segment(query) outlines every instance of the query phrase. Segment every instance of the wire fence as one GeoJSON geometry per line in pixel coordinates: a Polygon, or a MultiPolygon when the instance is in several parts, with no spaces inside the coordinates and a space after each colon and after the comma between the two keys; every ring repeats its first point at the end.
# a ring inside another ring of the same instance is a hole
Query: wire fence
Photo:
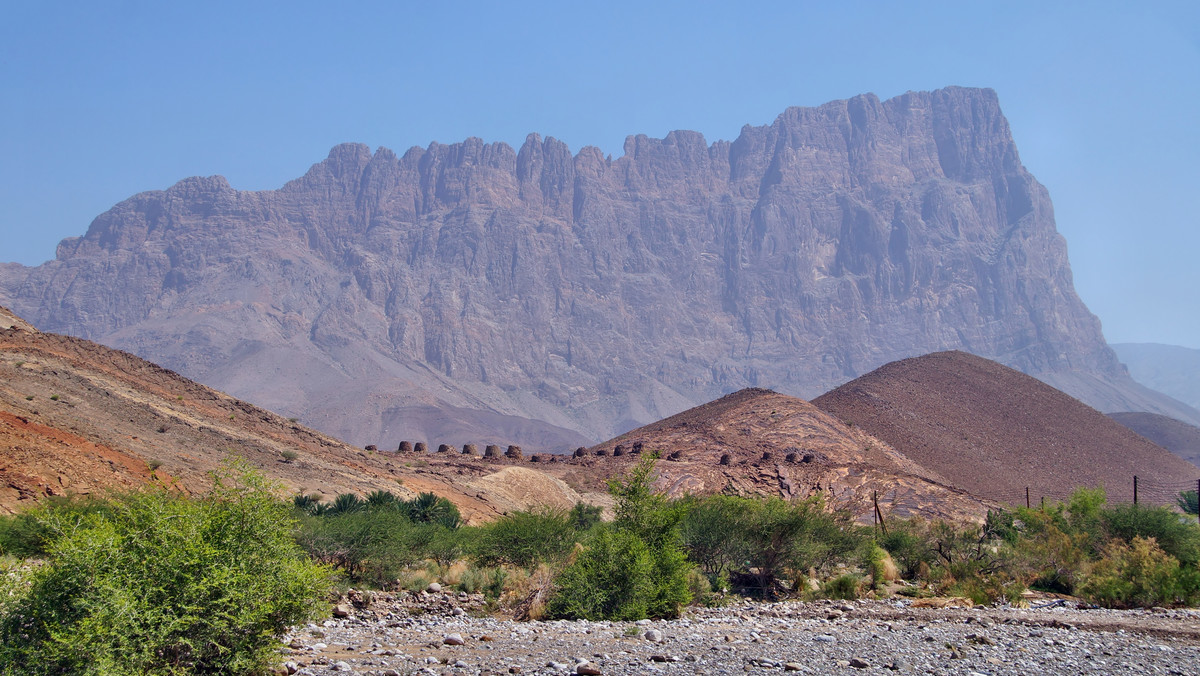
{"type": "MultiPolygon", "coordinates": [[[[1200,477],[1191,479],[1167,480],[1131,476],[1126,485],[1105,487],[1109,504],[1132,503],[1149,506],[1179,507],[1182,494],[1189,492],[1200,492],[1200,477]]],[[[1034,487],[1028,487],[1023,490],[990,490],[987,497],[1017,507],[1037,507],[1050,504],[1068,502],[1076,489],[1061,489],[1034,487]]]]}

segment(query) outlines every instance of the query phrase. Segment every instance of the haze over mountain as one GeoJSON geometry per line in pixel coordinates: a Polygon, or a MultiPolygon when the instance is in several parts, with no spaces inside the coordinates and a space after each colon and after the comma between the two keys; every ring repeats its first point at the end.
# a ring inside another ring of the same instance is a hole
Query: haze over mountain
{"type": "Polygon", "coordinates": [[[1111,345],[1121,362],[1125,364],[1134,380],[1146,386],[1170,396],[1193,407],[1200,407],[1200,350],[1180,346],[1151,343],[1118,343],[1111,345]]]}
{"type": "Polygon", "coordinates": [[[1112,419],[1127,427],[1139,435],[1170,451],[1200,468],[1200,428],[1163,415],[1143,412],[1118,412],[1108,414],[1112,419]]]}
{"type": "Polygon", "coordinates": [[[457,443],[516,442],[530,448],[562,449],[602,439],[749,385],[810,397],[894,359],[954,348],[986,356],[1044,379],[1104,410],[1151,410],[1200,424],[1200,413],[1132,383],[1105,342],[1098,322],[1076,295],[1047,192],[1024,168],[994,92],[956,87],[881,100],[869,94],[815,108],[788,108],[770,127],[745,127],[735,141],[709,143],[695,132],[675,131],[660,139],[632,135],[615,161],[589,146],[572,155],[563,142],[531,135],[519,150],[477,139],[396,153],[353,144],[338,146],[304,176],[275,191],[237,192],[221,177],[185,179],[167,190],[137,194],[96,219],[83,237],[63,240],[54,260],[37,267],[0,266],[0,299],[40,328],[81,336],[128,350],[353,443],[392,446],[402,439],[457,443]]]}

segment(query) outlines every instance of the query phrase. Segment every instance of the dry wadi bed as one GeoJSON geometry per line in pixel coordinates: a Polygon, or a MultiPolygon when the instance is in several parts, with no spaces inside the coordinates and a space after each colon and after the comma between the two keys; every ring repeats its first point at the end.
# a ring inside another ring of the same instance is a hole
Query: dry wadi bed
{"type": "Polygon", "coordinates": [[[679,620],[629,623],[575,621],[521,622],[478,615],[479,598],[460,594],[378,595],[366,608],[343,606],[350,614],[294,630],[283,656],[288,672],[310,675],[343,674],[720,674],[773,672],[826,673],[1036,674],[1095,673],[1195,674],[1200,663],[1200,611],[1158,609],[1142,611],[1081,610],[1071,603],[1041,608],[915,608],[908,600],[756,603],[738,602],[719,608],[694,608],[679,620]]]}

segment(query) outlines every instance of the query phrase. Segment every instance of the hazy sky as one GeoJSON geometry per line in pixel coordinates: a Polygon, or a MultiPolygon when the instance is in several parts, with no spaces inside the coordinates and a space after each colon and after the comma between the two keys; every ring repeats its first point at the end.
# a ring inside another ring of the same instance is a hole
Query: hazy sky
{"type": "Polygon", "coordinates": [[[239,189],[274,189],[322,159],[336,143],[351,141],[397,150],[474,136],[518,146],[530,131],[561,138],[574,150],[592,144],[617,157],[626,134],[664,135],[672,129],[698,129],[709,141],[735,138],[744,124],[768,124],[789,105],[809,106],[872,91],[882,98],[954,84],[996,89],[1025,164],[1050,191],[1082,298],[1102,320],[1109,342],[1146,341],[1200,347],[1200,123],[1200,2],[840,2],[679,2],[376,2],[43,2],[2,0],[0,31],[0,260],[36,264],[53,257],[58,239],[84,233],[91,219],[137,191],[166,188],[186,176],[222,174],[239,189]]]}

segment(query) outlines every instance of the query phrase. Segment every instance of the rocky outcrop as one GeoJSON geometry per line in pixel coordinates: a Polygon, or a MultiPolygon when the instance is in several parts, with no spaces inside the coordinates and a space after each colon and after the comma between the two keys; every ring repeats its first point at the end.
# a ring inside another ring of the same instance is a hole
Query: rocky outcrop
{"type": "Polygon", "coordinates": [[[1056,232],[1048,193],[1022,166],[1007,123],[991,90],[952,88],[882,100],[869,94],[815,108],[789,108],[767,127],[746,126],[734,141],[709,143],[697,132],[675,131],[660,139],[632,135],[615,161],[591,146],[573,154],[558,140],[530,135],[520,149],[475,139],[396,153],[349,143],[278,191],[236,191],[221,177],[187,179],[166,190],[135,195],[96,219],[83,237],[63,240],[54,260],[36,268],[0,265],[0,300],[42,328],[87,337],[136,353],[352,442],[393,445],[403,438],[505,444],[562,450],[607,437],[745,386],[762,386],[810,397],[893,359],[944,349],[965,349],[1034,374],[1085,373],[1109,388],[1126,378],[1092,316],[1073,290],[1064,241],[1056,232]]]}

